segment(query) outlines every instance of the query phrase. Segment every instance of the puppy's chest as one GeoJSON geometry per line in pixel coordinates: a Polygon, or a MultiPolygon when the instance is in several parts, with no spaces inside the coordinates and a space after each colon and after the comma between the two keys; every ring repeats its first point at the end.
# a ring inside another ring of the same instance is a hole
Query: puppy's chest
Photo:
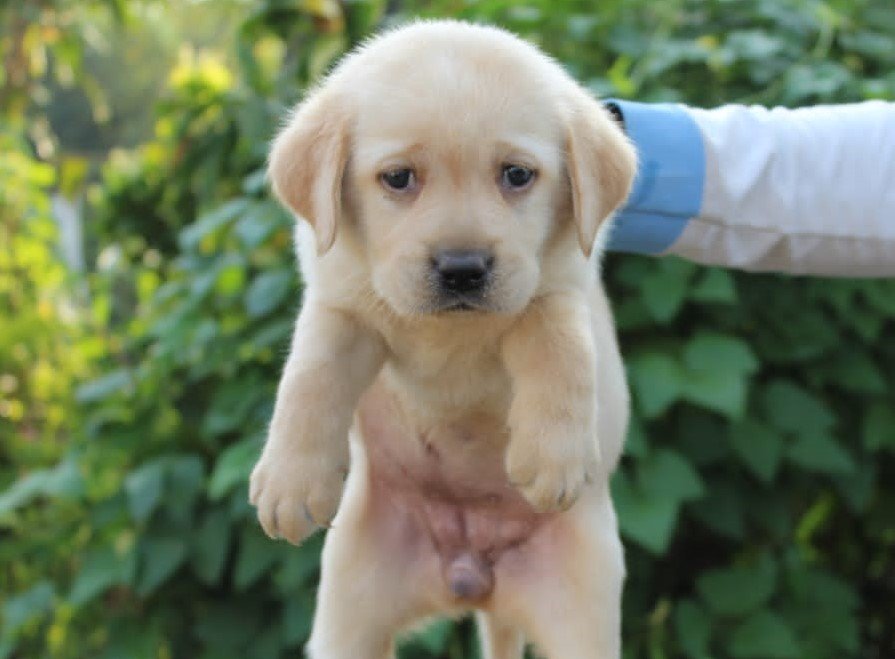
{"type": "Polygon", "coordinates": [[[453,333],[447,332],[411,332],[395,332],[385,337],[390,351],[384,372],[390,387],[395,389],[405,403],[428,416],[455,416],[475,411],[501,415],[508,405],[510,382],[500,356],[499,343],[494,337],[465,331],[453,333]]]}

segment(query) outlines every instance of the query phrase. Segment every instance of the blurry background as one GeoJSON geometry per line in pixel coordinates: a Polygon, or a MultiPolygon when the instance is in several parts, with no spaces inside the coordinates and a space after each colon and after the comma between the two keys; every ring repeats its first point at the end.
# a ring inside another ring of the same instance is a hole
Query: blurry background
{"type": "MultiPolygon", "coordinates": [[[[246,477],[259,449],[301,290],[290,249],[290,219],[268,198],[263,169],[266,145],[286,107],[342,53],[371,31],[415,15],[454,16],[504,25],[541,45],[597,94],[710,106],[727,102],[796,105],[895,97],[895,4],[890,0],[544,0],[522,3],[493,0],[7,0],[0,4],[0,550],[0,658],[209,659],[298,657],[311,621],[321,535],[299,549],[265,539],[246,500],[246,477]]],[[[634,416],[625,459],[613,483],[628,560],[624,634],[626,658],[891,659],[895,654],[895,283],[753,276],[697,267],[679,260],[612,255],[606,268],[634,396],[634,416]]],[[[419,659],[476,657],[471,623],[436,623],[403,645],[402,657],[419,659]]]]}

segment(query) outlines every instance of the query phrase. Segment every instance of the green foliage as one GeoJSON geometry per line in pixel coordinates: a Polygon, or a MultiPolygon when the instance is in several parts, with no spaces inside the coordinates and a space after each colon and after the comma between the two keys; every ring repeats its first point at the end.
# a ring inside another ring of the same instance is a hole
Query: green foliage
{"type": "MultiPolygon", "coordinates": [[[[733,101],[791,104],[895,97],[895,9],[889,0],[631,0],[530,2],[436,0],[396,3],[261,0],[247,4],[229,60],[213,53],[186,55],[177,63],[157,107],[154,137],[139,148],[111,156],[91,200],[96,267],[74,288],[55,256],[46,193],[53,171],[35,161],[24,142],[4,133],[1,196],[0,300],[5,315],[0,341],[0,565],[0,657],[296,657],[309,631],[322,537],[297,549],[265,539],[246,500],[246,479],[261,443],[301,290],[291,254],[291,222],[266,193],[263,169],[266,145],[285,108],[346,49],[375,27],[411,14],[452,15],[506,25],[555,54],[577,77],[598,93],[708,105],[733,101]]],[[[895,648],[895,489],[895,342],[895,287],[889,282],[820,281],[727,273],[674,260],[613,255],[606,268],[635,402],[626,456],[612,485],[628,556],[624,638],[627,658],[888,658],[895,648]]],[[[472,626],[438,622],[404,644],[402,656],[420,659],[475,657],[472,626]]],[[[130,2],[110,5],[125,15],[130,2]]]]}

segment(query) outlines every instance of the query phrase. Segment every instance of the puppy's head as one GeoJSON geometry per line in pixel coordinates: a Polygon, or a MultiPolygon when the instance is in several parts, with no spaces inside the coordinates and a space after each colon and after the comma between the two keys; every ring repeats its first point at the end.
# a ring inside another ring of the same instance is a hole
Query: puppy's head
{"type": "Polygon", "coordinates": [[[314,227],[318,256],[343,243],[361,249],[375,292],[402,316],[465,310],[514,314],[524,309],[542,282],[545,251],[565,232],[575,232],[579,248],[567,258],[583,260],[591,255],[598,227],[626,198],[636,167],[634,150],[608,114],[555,63],[529,44],[499,29],[445,21],[413,24],[378,37],[347,58],[297,109],[274,143],[270,159],[270,173],[276,193],[285,204],[314,227]]]}

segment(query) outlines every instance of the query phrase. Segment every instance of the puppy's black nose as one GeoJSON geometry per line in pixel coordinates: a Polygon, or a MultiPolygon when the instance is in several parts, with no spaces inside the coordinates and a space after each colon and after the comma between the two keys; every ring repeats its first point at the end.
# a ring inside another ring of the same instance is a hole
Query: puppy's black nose
{"type": "Polygon", "coordinates": [[[439,284],[444,291],[452,293],[474,293],[479,292],[484,288],[493,265],[494,257],[488,250],[442,250],[436,253],[433,258],[433,267],[437,275],[439,284]]]}

